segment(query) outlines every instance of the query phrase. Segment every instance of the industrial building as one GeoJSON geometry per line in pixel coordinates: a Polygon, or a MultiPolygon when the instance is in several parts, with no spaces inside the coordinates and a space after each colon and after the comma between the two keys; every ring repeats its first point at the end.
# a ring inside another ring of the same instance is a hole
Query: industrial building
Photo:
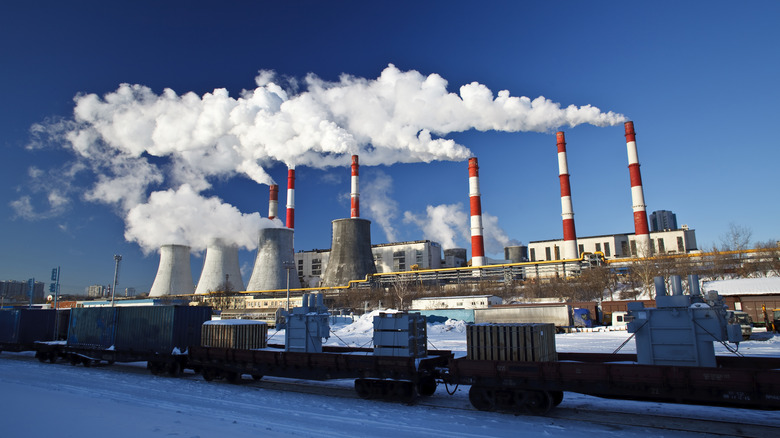
{"type": "Polygon", "coordinates": [[[432,297],[421,298],[412,300],[411,308],[417,310],[461,309],[481,309],[503,304],[503,298],[493,295],[470,295],[468,296],[432,297]]]}
{"type": "Polygon", "coordinates": [[[678,229],[676,216],[673,212],[665,210],[658,210],[650,213],[650,224],[651,232],[669,230],[674,230],[678,229]]]}
{"type": "MultiPolygon", "coordinates": [[[[415,265],[419,269],[438,269],[444,267],[450,267],[442,263],[442,252],[441,245],[437,242],[425,240],[380,244],[371,246],[371,251],[377,272],[395,272],[412,270],[415,265]]],[[[330,259],[331,250],[316,249],[309,251],[300,251],[295,254],[295,261],[301,281],[302,287],[317,287],[330,259]]],[[[454,254],[450,256],[454,262],[465,262],[466,249],[462,249],[462,259],[454,254]]]]}
{"type": "MultiPolygon", "coordinates": [[[[599,252],[603,253],[606,259],[638,257],[636,234],[624,234],[618,234],[582,237],[577,238],[579,254],[586,252],[592,253],[599,252]]],[[[695,234],[695,230],[691,229],[684,225],[681,229],[653,232],[649,234],[650,238],[651,250],[655,255],[674,254],[686,254],[698,251],[695,234]]],[[[530,262],[541,261],[560,260],[562,255],[563,239],[556,240],[533,241],[528,243],[528,256],[530,262]]]]}

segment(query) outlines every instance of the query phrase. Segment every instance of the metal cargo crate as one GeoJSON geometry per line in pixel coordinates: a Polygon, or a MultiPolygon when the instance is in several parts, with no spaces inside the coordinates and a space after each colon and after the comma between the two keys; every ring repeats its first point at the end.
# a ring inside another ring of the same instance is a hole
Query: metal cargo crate
{"type": "Polygon", "coordinates": [[[0,343],[27,345],[40,341],[50,341],[54,339],[55,334],[54,329],[56,312],[51,309],[10,309],[0,311],[0,343]]]}
{"type": "Polygon", "coordinates": [[[115,346],[117,351],[128,352],[148,352],[161,354],[184,353],[188,347],[200,345],[201,337],[201,326],[205,321],[210,320],[212,311],[210,307],[191,306],[141,306],[118,308],[115,346]]]}
{"type": "Polygon", "coordinates": [[[220,321],[207,321],[202,325],[201,346],[208,347],[230,348],[243,349],[258,349],[267,347],[267,325],[265,322],[249,320],[224,320],[220,321]]]}
{"type": "Polygon", "coordinates": [[[547,324],[480,324],[467,326],[467,358],[471,360],[508,361],[558,361],[555,343],[555,329],[553,324],[547,324]]]}
{"type": "Polygon", "coordinates": [[[117,320],[117,307],[91,307],[87,308],[71,308],[67,339],[67,346],[103,349],[108,349],[114,345],[116,324],[117,320]]]}

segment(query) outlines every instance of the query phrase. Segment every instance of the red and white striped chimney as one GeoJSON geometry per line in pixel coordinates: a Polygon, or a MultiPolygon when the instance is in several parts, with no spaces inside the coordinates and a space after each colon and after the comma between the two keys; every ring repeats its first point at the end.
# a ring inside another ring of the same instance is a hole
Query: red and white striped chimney
{"type": "Polygon", "coordinates": [[[627,147],[631,187],[633,210],[635,229],[635,238],[637,250],[638,257],[648,257],[652,255],[653,249],[650,237],[644,197],[637,151],[635,134],[633,122],[629,121],[624,123],[627,147]]]}
{"type": "Polygon", "coordinates": [[[269,209],[268,218],[273,219],[277,216],[278,212],[278,191],[279,187],[276,183],[269,186],[269,209]]]}
{"type": "Polygon", "coordinates": [[[566,145],[564,132],[560,131],[557,134],[557,143],[559,174],[561,195],[562,217],[564,242],[563,243],[563,259],[574,259],[578,258],[578,251],[572,202],[567,160],[566,145]]]}
{"type": "Polygon", "coordinates": [[[295,198],[294,194],[295,190],[295,170],[291,168],[288,168],[288,187],[287,191],[286,220],[286,227],[294,230],[294,222],[295,198]]]}
{"type": "Polygon", "coordinates": [[[472,260],[472,266],[482,266],[486,264],[486,259],[484,253],[483,230],[481,208],[481,201],[479,187],[479,169],[476,156],[469,159],[469,186],[471,226],[472,260]]]}
{"type": "Polygon", "coordinates": [[[359,170],[358,155],[352,155],[351,174],[351,218],[360,218],[359,207],[359,181],[358,183],[359,170]]]}

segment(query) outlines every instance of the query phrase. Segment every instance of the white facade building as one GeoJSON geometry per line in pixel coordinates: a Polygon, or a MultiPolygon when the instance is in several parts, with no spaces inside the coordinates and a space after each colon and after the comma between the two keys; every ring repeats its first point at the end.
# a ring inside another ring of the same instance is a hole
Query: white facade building
{"type": "Polygon", "coordinates": [[[413,299],[411,307],[415,310],[430,310],[453,309],[483,309],[502,304],[503,302],[502,298],[492,295],[472,295],[468,296],[432,297],[413,299]]]}
{"type": "MultiPolygon", "coordinates": [[[[584,252],[594,253],[599,252],[603,253],[606,259],[636,257],[637,253],[635,234],[615,234],[608,235],[584,237],[578,236],[577,240],[580,254],[584,252]]],[[[681,229],[655,232],[650,232],[650,240],[653,246],[653,254],[657,255],[674,254],[687,254],[698,250],[695,234],[695,230],[689,229],[684,225],[681,229]]],[[[563,240],[558,240],[552,240],[529,242],[528,247],[529,262],[540,261],[561,260],[563,240]]]]}

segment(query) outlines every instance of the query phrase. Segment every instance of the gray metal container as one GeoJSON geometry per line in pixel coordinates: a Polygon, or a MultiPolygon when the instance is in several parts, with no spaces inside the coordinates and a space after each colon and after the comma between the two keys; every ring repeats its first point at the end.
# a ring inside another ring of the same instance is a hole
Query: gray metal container
{"type": "Polygon", "coordinates": [[[138,307],[125,307],[119,308],[116,331],[115,347],[117,351],[130,352],[150,352],[164,354],[185,353],[189,346],[199,346],[201,342],[201,327],[204,322],[210,320],[212,312],[211,307],[193,306],[140,306],[138,307]]]}
{"type": "Polygon", "coordinates": [[[67,340],[67,346],[106,349],[114,345],[117,316],[117,307],[90,307],[88,308],[71,308],[67,340]]]}
{"type": "Polygon", "coordinates": [[[5,310],[0,310],[0,343],[17,344],[31,344],[37,341],[51,341],[54,337],[54,329],[56,312],[52,309],[7,309],[5,310]]]}

